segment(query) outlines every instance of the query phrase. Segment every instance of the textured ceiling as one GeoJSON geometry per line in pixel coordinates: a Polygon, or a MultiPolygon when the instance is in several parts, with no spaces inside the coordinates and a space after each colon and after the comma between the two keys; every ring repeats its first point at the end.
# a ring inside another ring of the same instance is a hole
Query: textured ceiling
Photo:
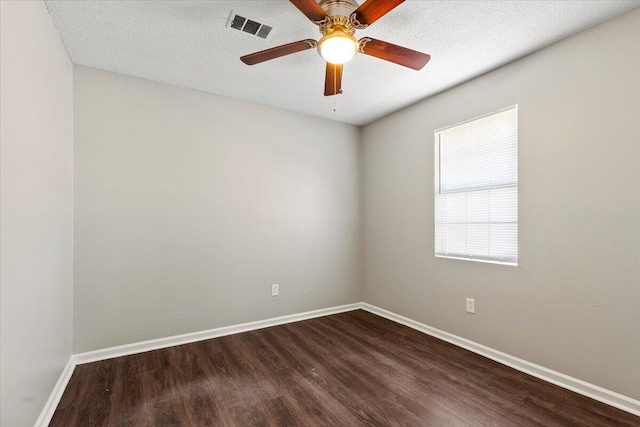
{"type": "Polygon", "coordinates": [[[252,52],[307,38],[319,38],[318,28],[287,1],[47,1],[47,5],[72,60],[76,64],[88,66],[353,124],[362,125],[498,67],[564,38],[639,6],[639,1],[407,1],[368,28],[357,32],[358,38],[366,35],[428,53],[433,57],[423,70],[418,72],[365,55],[358,55],[345,66],[342,96],[323,97],[325,64],[314,49],[250,67],[243,64],[238,57],[252,52]],[[232,12],[272,25],[274,29],[266,40],[229,28],[227,24],[232,12]]]}

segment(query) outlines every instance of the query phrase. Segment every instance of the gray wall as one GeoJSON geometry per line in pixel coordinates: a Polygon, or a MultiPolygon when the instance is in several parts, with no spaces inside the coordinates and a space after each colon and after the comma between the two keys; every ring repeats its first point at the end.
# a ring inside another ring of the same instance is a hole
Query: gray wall
{"type": "Polygon", "coordinates": [[[72,239],[73,151],[72,66],[43,2],[1,1],[0,128],[1,151],[0,170],[0,337],[0,403],[1,407],[0,424],[9,427],[33,425],[39,415],[72,351],[72,239]]]}
{"type": "Polygon", "coordinates": [[[363,129],[364,236],[365,244],[364,300],[432,326],[618,392],[640,399],[640,8],[372,124],[363,129]],[[434,258],[433,130],[514,104],[519,104],[519,267],[434,258]],[[465,314],[465,297],[476,298],[476,315],[465,314]]]}
{"type": "Polygon", "coordinates": [[[74,351],[79,352],[356,302],[360,300],[359,128],[84,67],[74,67],[75,154],[75,304],[74,351]],[[280,297],[270,297],[271,284],[280,284],[280,297]]]}

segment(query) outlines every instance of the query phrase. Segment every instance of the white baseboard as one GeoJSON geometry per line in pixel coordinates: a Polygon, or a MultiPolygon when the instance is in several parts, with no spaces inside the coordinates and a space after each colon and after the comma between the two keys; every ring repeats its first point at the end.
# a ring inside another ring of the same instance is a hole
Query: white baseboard
{"type": "Polygon", "coordinates": [[[471,351],[525,373],[633,414],[640,416],[640,401],[552,370],[429,326],[367,303],[362,302],[246,323],[124,345],[77,354],[71,356],[52,392],[35,425],[37,427],[47,427],[51,419],[76,366],[82,364],[195,342],[235,334],[324,316],[362,309],[471,351]]]}
{"type": "Polygon", "coordinates": [[[362,303],[362,309],[450,343],[463,348],[520,371],[572,391],[638,416],[640,416],[640,401],[631,398],[601,387],[561,373],[510,355],[444,331],[432,327],[367,303],[362,303]]]}
{"type": "Polygon", "coordinates": [[[69,359],[62,372],[35,424],[36,427],[44,427],[48,426],[64,392],[69,381],[76,366],[73,354],[69,359]]]}
{"type": "Polygon", "coordinates": [[[360,303],[350,304],[273,318],[190,333],[134,343],[103,349],[78,354],[74,355],[76,364],[82,364],[154,350],[235,334],[314,318],[360,309],[363,305],[360,303]]]}

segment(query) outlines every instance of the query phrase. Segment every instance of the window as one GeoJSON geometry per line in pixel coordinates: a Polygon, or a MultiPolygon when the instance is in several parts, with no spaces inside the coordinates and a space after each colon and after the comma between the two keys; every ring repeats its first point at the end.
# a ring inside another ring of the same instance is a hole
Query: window
{"type": "Polygon", "coordinates": [[[435,132],[435,256],[518,265],[518,112],[517,105],[492,114],[440,130],[435,132]]]}

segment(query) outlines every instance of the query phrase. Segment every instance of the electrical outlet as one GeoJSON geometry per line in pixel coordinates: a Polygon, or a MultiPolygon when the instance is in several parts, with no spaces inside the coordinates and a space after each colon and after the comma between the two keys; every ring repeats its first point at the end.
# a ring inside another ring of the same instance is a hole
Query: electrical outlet
{"type": "Polygon", "coordinates": [[[279,285],[277,284],[272,284],[271,287],[271,295],[274,296],[278,296],[279,294],[279,285]]]}
{"type": "Polygon", "coordinates": [[[468,313],[475,314],[475,299],[467,298],[466,301],[466,312],[468,313]]]}

